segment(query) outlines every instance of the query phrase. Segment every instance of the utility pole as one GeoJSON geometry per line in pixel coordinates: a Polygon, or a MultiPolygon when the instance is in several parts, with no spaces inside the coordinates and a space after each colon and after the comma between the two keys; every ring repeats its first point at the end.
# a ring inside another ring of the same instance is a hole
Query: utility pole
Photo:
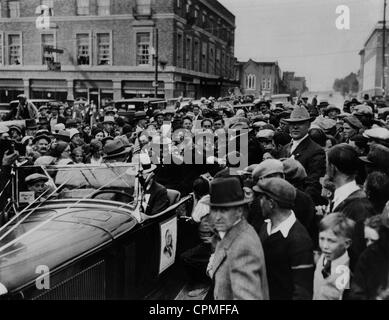
{"type": "Polygon", "coordinates": [[[385,60],[386,49],[386,7],[387,5],[386,0],[384,0],[384,9],[383,26],[383,30],[382,49],[382,58],[383,56],[382,67],[383,68],[382,75],[383,93],[384,98],[386,95],[385,73],[386,61],[385,60]]]}
{"type": "Polygon", "coordinates": [[[155,91],[154,95],[156,99],[158,95],[158,72],[159,56],[158,58],[159,52],[159,34],[158,29],[159,28],[155,27],[155,57],[154,55],[155,63],[155,81],[154,85],[155,91]]]}

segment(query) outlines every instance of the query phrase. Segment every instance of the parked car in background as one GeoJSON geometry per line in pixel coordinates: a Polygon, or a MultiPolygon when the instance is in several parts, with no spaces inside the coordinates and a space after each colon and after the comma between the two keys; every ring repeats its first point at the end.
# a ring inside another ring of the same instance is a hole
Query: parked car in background
{"type": "Polygon", "coordinates": [[[162,110],[166,108],[167,104],[165,100],[157,98],[133,98],[131,99],[125,99],[114,101],[114,105],[117,110],[126,111],[124,112],[133,111],[146,111],[149,105],[150,106],[154,109],[153,110],[159,109],[162,110]]]}

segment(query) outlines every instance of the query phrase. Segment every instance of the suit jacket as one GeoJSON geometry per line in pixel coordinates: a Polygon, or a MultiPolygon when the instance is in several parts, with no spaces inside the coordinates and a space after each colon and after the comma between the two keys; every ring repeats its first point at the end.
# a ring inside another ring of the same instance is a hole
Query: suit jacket
{"type": "Polygon", "coordinates": [[[324,176],[326,172],[326,157],[324,149],[317,144],[308,136],[299,144],[292,154],[290,152],[293,142],[289,143],[281,150],[280,154],[280,158],[287,158],[293,155],[295,159],[299,161],[304,167],[307,173],[306,184],[305,192],[310,195],[315,204],[319,204],[321,200],[321,189],[320,178],[324,176]]]}
{"type": "Polygon", "coordinates": [[[221,241],[217,243],[213,260],[210,274],[214,280],[214,296],[215,300],[268,300],[269,296],[265,262],[262,246],[259,238],[255,231],[247,222],[243,217],[240,222],[229,230],[221,241]]]}
{"type": "Polygon", "coordinates": [[[151,216],[155,215],[161,212],[169,207],[169,200],[167,194],[167,189],[163,186],[158,183],[154,180],[150,188],[146,193],[146,194],[150,194],[150,196],[149,200],[145,209],[145,214],[151,216]]]}

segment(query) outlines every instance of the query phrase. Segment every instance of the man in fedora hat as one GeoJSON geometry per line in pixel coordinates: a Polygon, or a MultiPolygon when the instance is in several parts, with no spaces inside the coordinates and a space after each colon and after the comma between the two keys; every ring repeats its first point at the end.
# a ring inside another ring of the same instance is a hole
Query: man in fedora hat
{"type": "Polygon", "coordinates": [[[314,266],[313,259],[313,246],[312,241],[306,229],[297,219],[292,209],[295,207],[296,190],[290,183],[283,179],[279,178],[270,178],[261,180],[252,188],[255,192],[259,193],[262,212],[266,222],[262,227],[260,231],[260,238],[262,242],[264,250],[269,286],[269,294],[271,300],[308,300],[312,299],[314,266]]]}
{"type": "Polygon", "coordinates": [[[324,149],[317,144],[310,138],[309,133],[310,126],[313,119],[304,106],[296,106],[292,112],[290,118],[284,120],[289,126],[290,135],[292,139],[291,143],[287,144],[280,152],[280,158],[286,158],[291,157],[299,161],[305,168],[307,175],[305,192],[310,195],[315,204],[320,204],[321,200],[321,191],[320,178],[324,176],[326,171],[326,158],[324,149]]]}
{"type": "Polygon", "coordinates": [[[249,225],[244,216],[245,206],[250,200],[245,193],[238,178],[236,177],[226,177],[224,178],[216,178],[211,182],[210,189],[210,199],[209,204],[211,208],[211,219],[218,234],[220,240],[217,242],[214,255],[211,258],[207,269],[208,273],[214,281],[214,296],[215,300],[232,300],[236,299],[245,300],[268,300],[268,287],[264,255],[261,243],[258,236],[253,227],[249,225]]]}
{"type": "Polygon", "coordinates": [[[104,156],[103,155],[104,162],[108,163],[119,162],[126,162],[130,155],[131,147],[129,146],[125,146],[122,140],[120,139],[114,139],[105,143],[103,150],[104,156]]]}
{"type": "Polygon", "coordinates": [[[140,173],[138,177],[143,190],[142,194],[142,198],[141,209],[146,215],[151,216],[155,215],[159,213],[168,208],[170,203],[168,198],[167,191],[166,187],[156,182],[154,172],[157,167],[151,161],[150,157],[144,153],[140,153],[139,156],[140,169],[140,173]]]}

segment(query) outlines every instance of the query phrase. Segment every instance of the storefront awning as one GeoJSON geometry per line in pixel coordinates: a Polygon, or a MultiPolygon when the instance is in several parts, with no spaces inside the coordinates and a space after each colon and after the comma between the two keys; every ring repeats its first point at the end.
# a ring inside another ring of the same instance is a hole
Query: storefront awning
{"type": "Polygon", "coordinates": [[[9,89],[7,90],[19,89],[23,90],[24,87],[22,79],[0,79],[0,89],[9,89]]]}
{"type": "Polygon", "coordinates": [[[78,80],[74,81],[74,86],[77,91],[80,91],[80,89],[86,90],[87,89],[98,89],[109,90],[113,90],[113,83],[112,81],[100,80],[78,80]]]}

